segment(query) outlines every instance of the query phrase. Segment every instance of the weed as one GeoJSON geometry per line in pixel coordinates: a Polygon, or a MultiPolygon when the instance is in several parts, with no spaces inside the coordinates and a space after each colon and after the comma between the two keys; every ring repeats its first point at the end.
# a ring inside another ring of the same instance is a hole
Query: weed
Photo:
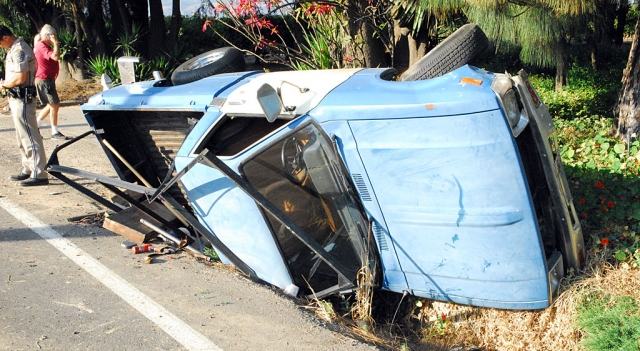
{"type": "Polygon", "coordinates": [[[205,247],[203,251],[203,254],[208,257],[212,259],[211,260],[215,261],[219,261],[219,257],[217,253],[214,249],[206,247],[205,247]]]}

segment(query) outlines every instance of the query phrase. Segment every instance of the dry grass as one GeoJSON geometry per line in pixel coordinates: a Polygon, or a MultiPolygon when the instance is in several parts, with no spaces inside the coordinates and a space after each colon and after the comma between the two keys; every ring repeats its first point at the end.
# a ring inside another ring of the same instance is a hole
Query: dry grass
{"type": "MultiPolygon", "coordinates": [[[[415,309],[409,318],[419,325],[411,331],[415,337],[387,334],[388,327],[384,326],[375,327],[375,321],[371,321],[372,329],[363,328],[357,320],[343,318],[336,314],[330,303],[322,300],[314,299],[307,308],[313,309],[317,316],[328,322],[337,323],[348,328],[352,335],[387,349],[444,351],[453,350],[498,350],[502,351],[523,350],[529,351],[568,350],[584,350],[580,344],[582,332],[574,327],[578,304],[582,296],[596,291],[613,296],[626,295],[640,301],[640,272],[626,264],[613,265],[611,260],[612,252],[595,247],[590,252],[586,270],[580,275],[566,278],[562,283],[560,293],[551,307],[540,311],[512,311],[465,306],[419,299],[422,306],[415,309]]],[[[365,306],[370,302],[368,294],[364,294],[365,306]]]]}
{"type": "Polygon", "coordinates": [[[507,311],[494,309],[469,307],[437,302],[425,306],[415,318],[421,318],[426,326],[421,332],[424,342],[438,345],[438,349],[448,350],[454,347],[474,345],[484,350],[499,350],[503,351],[520,350],[583,350],[579,344],[583,333],[573,327],[577,304],[583,295],[593,291],[598,291],[615,296],[626,295],[640,300],[640,275],[637,269],[631,269],[625,263],[614,267],[606,258],[611,258],[611,253],[594,248],[584,273],[576,277],[565,279],[561,288],[562,292],[551,307],[541,311],[528,312],[522,311],[507,311]],[[445,313],[449,322],[443,335],[433,335],[433,323],[445,313]]]}

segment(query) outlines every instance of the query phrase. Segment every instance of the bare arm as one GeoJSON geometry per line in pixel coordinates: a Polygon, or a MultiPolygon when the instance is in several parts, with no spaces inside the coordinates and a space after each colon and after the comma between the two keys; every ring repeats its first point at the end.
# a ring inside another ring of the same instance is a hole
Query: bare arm
{"type": "Polygon", "coordinates": [[[20,85],[27,81],[27,72],[18,72],[14,74],[13,74],[11,79],[10,79],[6,81],[2,81],[2,83],[0,83],[0,87],[3,88],[12,88],[20,85]]]}
{"type": "Polygon", "coordinates": [[[50,34],[50,38],[52,42],[53,46],[52,52],[50,57],[52,60],[59,61],[60,59],[59,41],[57,37],[57,34],[50,34]]]}

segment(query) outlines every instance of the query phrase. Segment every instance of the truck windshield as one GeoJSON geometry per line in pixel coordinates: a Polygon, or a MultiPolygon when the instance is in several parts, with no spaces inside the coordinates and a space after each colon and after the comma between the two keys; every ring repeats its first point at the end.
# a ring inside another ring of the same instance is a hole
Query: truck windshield
{"type": "MultiPolygon", "coordinates": [[[[367,246],[365,243],[366,223],[355,199],[351,198],[339,170],[339,165],[334,155],[331,141],[313,124],[308,124],[269,147],[251,159],[242,166],[242,171],[249,183],[300,228],[348,271],[343,275],[355,277],[359,269],[368,262],[367,246]]],[[[272,216],[265,214],[295,283],[303,292],[323,295],[355,286],[355,282],[343,281],[334,269],[316,255],[304,242],[299,239],[278,220],[272,216]]]]}

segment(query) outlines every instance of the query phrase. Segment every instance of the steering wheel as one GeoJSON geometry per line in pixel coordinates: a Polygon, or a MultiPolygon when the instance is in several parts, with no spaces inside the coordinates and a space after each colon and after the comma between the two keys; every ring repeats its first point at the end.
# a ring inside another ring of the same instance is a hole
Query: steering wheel
{"type": "Polygon", "coordinates": [[[283,170],[286,176],[297,183],[301,183],[307,177],[307,169],[303,159],[303,148],[304,146],[300,140],[295,137],[291,137],[284,142],[282,146],[281,155],[283,170]]]}

